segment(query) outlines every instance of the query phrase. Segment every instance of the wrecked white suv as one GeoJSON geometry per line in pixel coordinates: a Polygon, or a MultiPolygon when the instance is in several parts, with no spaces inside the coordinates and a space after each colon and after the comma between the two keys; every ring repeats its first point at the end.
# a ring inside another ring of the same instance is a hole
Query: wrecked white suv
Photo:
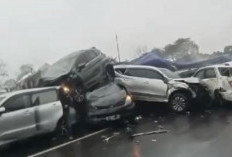
{"type": "Polygon", "coordinates": [[[210,66],[199,69],[193,76],[192,78],[199,78],[201,84],[206,86],[207,87],[211,97],[212,97],[214,101],[220,105],[222,105],[225,101],[229,101],[232,102],[232,66],[222,65],[213,65],[215,66],[210,66]]]}
{"type": "Polygon", "coordinates": [[[133,100],[147,101],[156,102],[167,102],[172,110],[176,112],[182,112],[189,108],[191,103],[193,98],[194,99],[198,96],[197,92],[200,86],[199,79],[195,78],[186,79],[182,79],[175,73],[167,69],[160,68],[156,68],[151,66],[137,65],[115,65],[114,68],[116,76],[115,81],[121,86],[126,89],[129,94],[131,95],[133,100]]]}

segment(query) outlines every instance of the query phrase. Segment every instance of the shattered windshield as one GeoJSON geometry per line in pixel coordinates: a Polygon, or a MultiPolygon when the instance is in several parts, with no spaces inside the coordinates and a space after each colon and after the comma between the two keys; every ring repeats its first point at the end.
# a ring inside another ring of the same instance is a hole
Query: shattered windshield
{"type": "Polygon", "coordinates": [[[181,77],[177,74],[167,69],[159,68],[159,70],[163,73],[169,78],[179,78],[181,77]]]}
{"type": "Polygon", "coordinates": [[[232,76],[232,67],[222,67],[217,69],[219,70],[219,71],[222,76],[227,76],[228,77],[232,76]]]}
{"type": "Polygon", "coordinates": [[[68,73],[69,72],[70,72],[73,67],[78,56],[79,52],[74,52],[69,55],[61,59],[52,65],[44,75],[43,77],[46,78],[57,78],[68,73]]]}

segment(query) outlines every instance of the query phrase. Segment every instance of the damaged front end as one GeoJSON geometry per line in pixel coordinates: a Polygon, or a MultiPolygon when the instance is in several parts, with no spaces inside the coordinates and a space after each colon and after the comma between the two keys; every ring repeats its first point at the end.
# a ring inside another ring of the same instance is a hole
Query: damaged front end
{"type": "Polygon", "coordinates": [[[169,94],[176,91],[177,90],[185,90],[187,92],[191,93],[191,102],[189,102],[193,105],[200,105],[204,106],[206,104],[210,104],[209,102],[213,101],[212,100],[212,96],[211,98],[210,93],[208,89],[205,85],[201,84],[198,78],[188,78],[184,79],[178,79],[172,80],[171,84],[170,82],[169,94]]]}
{"type": "Polygon", "coordinates": [[[134,108],[134,104],[130,96],[128,96],[125,90],[120,88],[119,86],[114,83],[110,83],[106,85],[91,92],[87,93],[86,97],[89,109],[87,119],[88,122],[93,123],[105,122],[118,120],[123,118],[127,118],[127,117],[132,115],[133,114],[132,109],[134,108]]]}

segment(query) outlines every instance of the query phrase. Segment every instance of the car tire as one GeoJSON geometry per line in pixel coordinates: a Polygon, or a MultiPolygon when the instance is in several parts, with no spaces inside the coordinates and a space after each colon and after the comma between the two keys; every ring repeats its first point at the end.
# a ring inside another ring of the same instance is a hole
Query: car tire
{"type": "Polygon", "coordinates": [[[171,97],[169,101],[169,106],[172,111],[179,113],[186,111],[189,107],[189,98],[187,94],[181,93],[174,93],[171,97]]]}

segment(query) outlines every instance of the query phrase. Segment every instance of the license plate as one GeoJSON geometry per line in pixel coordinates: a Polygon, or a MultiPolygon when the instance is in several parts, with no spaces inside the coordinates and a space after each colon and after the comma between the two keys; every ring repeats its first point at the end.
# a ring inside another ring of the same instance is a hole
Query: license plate
{"type": "Polygon", "coordinates": [[[120,119],[121,116],[117,114],[118,115],[107,116],[106,119],[107,121],[116,120],[120,119]]]}

